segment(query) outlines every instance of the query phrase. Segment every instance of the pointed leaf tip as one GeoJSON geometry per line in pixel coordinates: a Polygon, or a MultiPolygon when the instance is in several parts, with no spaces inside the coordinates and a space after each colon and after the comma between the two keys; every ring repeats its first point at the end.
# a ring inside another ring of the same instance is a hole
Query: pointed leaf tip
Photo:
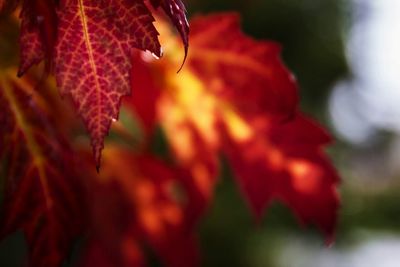
{"type": "Polygon", "coordinates": [[[57,83],[61,93],[71,95],[74,102],[91,136],[94,156],[97,166],[99,166],[104,139],[108,133],[112,119],[118,117],[121,97],[130,94],[130,86],[131,56],[133,47],[143,50],[148,50],[157,56],[161,56],[161,47],[158,40],[158,33],[152,23],[154,19],[143,1],[111,0],[107,1],[87,0],[65,0],[60,2],[58,39],[55,49],[55,71],[57,83]]]}
{"type": "Polygon", "coordinates": [[[187,57],[189,46],[189,33],[190,29],[186,14],[187,12],[185,6],[181,0],[150,0],[154,8],[158,8],[161,7],[165,13],[170,19],[179,33],[181,37],[184,47],[184,56],[182,64],[178,72],[182,69],[185,63],[187,57]]]}

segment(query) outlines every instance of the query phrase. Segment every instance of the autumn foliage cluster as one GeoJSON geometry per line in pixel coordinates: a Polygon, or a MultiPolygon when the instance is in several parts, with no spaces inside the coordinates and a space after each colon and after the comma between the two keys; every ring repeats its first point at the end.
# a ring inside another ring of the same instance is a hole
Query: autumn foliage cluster
{"type": "Polygon", "coordinates": [[[197,244],[196,227],[212,201],[219,174],[222,158],[230,164],[240,191],[256,219],[260,220],[270,201],[280,201],[292,210],[302,225],[312,224],[321,230],[328,242],[333,238],[338,204],[336,189],[338,177],[323,150],[332,138],[320,127],[298,110],[298,90],[294,76],[284,66],[280,58],[280,46],[274,42],[254,40],[241,32],[238,14],[227,13],[193,17],[189,26],[182,0],[0,0],[1,15],[0,26],[0,122],[0,174],[4,187],[0,219],[0,233],[2,238],[18,230],[23,231],[29,250],[28,266],[54,267],[66,262],[77,240],[85,240],[78,266],[146,266],[149,255],[153,255],[168,267],[199,266],[201,262],[197,244]],[[9,57],[17,46],[6,32],[17,22],[20,26],[19,48],[20,63],[18,68],[9,57]],[[166,150],[160,153],[153,144],[160,138],[166,141],[166,150]],[[90,136],[92,151],[89,146],[86,133],[90,136]]]}

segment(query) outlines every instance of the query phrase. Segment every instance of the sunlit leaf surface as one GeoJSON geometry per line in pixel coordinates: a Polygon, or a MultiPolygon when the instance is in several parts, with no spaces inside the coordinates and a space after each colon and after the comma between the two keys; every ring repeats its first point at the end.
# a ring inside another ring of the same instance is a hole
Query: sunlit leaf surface
{"type": "MultiPolygon", "coordinates": [[[[190,172],[192,186],[199,196],[197,203],[197,211],[201,213],[211,199],[218,167],[217,157],[223,153],[231,165],[241,190],[258,219],[270,202],[275,199],[283,202],[289,206],[303,223],[311,223],[316,225],[325,233],[328,240],[333,236],[338,205],[336,189],[338,178],[333,168],[324,154],[323,147],[329,143],[330,137],[318,126],[297,111],[297,86],[293,77],[280,60],[279,47],[276,43],[253,40],[240,32],[238,17],[234,13],[194,18],[191,23],[191,48],[186,65],[178,75],[173,71],[178,61],[178,43],[167,27],[161,36],[172,36],[164,39],[167,55],[163,60],[149,64],[153,76],[149,76],[159,88],[161,93],[154,105],[157,112],[156,120],[163,128],[177,161],[190,172]]],[[[149,61],[148,57],[142,55],[142,59],[149,61]]],[[[138,90],[144,90],[138,85],[138,90]]]]}

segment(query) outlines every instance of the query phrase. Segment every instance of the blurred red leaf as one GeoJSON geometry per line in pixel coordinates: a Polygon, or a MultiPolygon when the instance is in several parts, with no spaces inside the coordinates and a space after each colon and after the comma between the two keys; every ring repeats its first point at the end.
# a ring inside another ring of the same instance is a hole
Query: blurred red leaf
{"type": "Polygon", "coordinates": [[[129,98],[125,98],[124,104],[130,107],[131,111],[133,109],[135,113],[136,117],[141,125],[140,125],[146,133],[147,135],[151,135],[155,129],[156,125],[157,117],[157,113],[156,108],[154,104],[160,96],[161,93],[159,89],[159,80],[153,80],[152,78],[155,74],[140,57],[136,52],[133,59],[135,64],[131,71],[131,76],[132,94],[129,98]]]}
{"type": "Polygon", "coordinates": [[[18,76],[22,76],[30,67],[41,62],[45,58],[45,53],[40,36],[39,29],[36,24],[32,21],[31,16],[31,11],[28,5],[29,1],[25,1],[20,15],[21,19],[20,47],[20,52],[21,56],[20,61],[20,66],[18,72],[18,76]]]}
{"type": "Polygon", "coordinates": [[[2,237],[20,229],[24,232],[29,248],[29,266],[59,266],[68,254],[75,239],[82,233],[82,215],[79,202],[79,186],[74,168],[71,151],[55,128],[53,122],[42,105],[44,102],[36,97],[30,96],[32,87],[27,78],[21,80],[14,78],[11,70],[0,74],[0,120],[2,124],[1,135],[0,159],[6,163],[3,171],[7,179],[5,197],[0,224],[0,233],[2,237]]]}
{"type": "Polygon", "coordinates": [[[297,115],[294,119],[286,123],[271,126],[260,129],[255,121],[249,129],[252,133],[248,138],[237,140],[229,129],[225,130],[223,149],[228,158],[243,193],[257,217],[260,218],[265,208],[274,200],[278,200],[288,205],[294,212],[302,223],[311,223],[317,225],[326,236],[329,243],[333,238],[339,201],[336,189],[339,180],[335,170],[322,150],[325,145],[329,143],[330,137],[318,125],[301,115],[297,115]]]}
{"type": "Polygon", "coordinates": [[[151,83],[159,88],[160,96],[149,109],[155,108],[158,114],[155,118],[161,125],[178,163],[186,169],[190,177],[186,182],[192,195],[197,195],[195,212],[202,213],[211,199],[218,168],[217,158],[220,153],[225,154],[230,162],[241,188],[253,211],[259,217],[266,206],[275,199],[285,202],[296,214],[302,222],[315,224],[326,234],[328,239],[332,237],[336,220],[336,214],[339,203],[335,190],[338,182],[338,177],[323,152],[323,148],[330,139],[321,128],[297,113],[297,86],[291,73],[284,67],[279,56],[280,48],[275,42],[255,41],[240,32],[238,16],[234,14],[220,14],[195,18],[191,22],[191,48],[186,65],[178,75],[173,70],[179,59],[175,56],[178,46],[175,37],[168,34],[169,30],[166,26],[156,26],[162,30],[163,43],[168,48],[165,59],[150,64],[147,78],[156,81],[151,83]]]}
{"type": "Polygon", "coordinates": [[[95,227],[92,244],[84,261],[87,267],[96,260],[96,251],[108,251],[105,256],[112,266],[145,266],[144,258],[146,250],[150,249],[168,266],[174,267],[197,266],[198,258],[193,228],[187,224],[184,209],[186,202],[186,197],[180,186],[180,172],[151,156],[136,156],[129,150],[115,146],[109,146],[104,153],[105,160],[99,177],[90,183],[92,215],[95,227]]]}
{"type": "Polygon", "coordinates": [[[207,88],[210,93],[234,106],[244,116],[266,116],[271,117],[275,116],[279,119],[286,119],[294,113],[298,101],[297,88],[293,75],[283,66],[280,57],[280,47],[277,43],[266,41],[257,41],[247,36],[241,32],[238,14],[219,14],[210,16],[196,17],[191,21],[191,49],[189,65],[190,69],[207,88]]]}
{"type": "Polygon", "coordinates": [[[18,73],[18,76],[22,76],[32,65],[40,63],[44,59],[46,59],[46,64],[47,72],[50,72],[53,60],[53,49],[55,45],[57,36],[57,25],[58,21],[56,12],[56,8],[54,0],[23,0],[23,6],[20,17],[21,17],[21,30],[20,37],[21,61],[18,73]]]}

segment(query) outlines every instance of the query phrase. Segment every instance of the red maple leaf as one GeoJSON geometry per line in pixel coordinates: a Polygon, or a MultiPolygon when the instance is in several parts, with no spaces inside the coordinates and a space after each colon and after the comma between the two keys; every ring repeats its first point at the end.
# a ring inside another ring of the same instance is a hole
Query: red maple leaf
{"type": "MultiPolygon", "coordinates": [[[[105,1],[83,0],[61,0],[58,6],[51,0],[25,0],[21,14],[22,22],[20,42],[21,42],[21,63],[19,73],[20,77],[30,67],[46,58],[47,71],[54,69],[60,91],[64,95],[70,95],[91,136],[93,151],[97,167],[99,167],[104,138],[108,133],[112,121],[118,118],[121,97],[130,94],[129,75],[132,66],[131,57],[133,48],[150,51],[158,58],[162,55],[160,44],[157,38],[158,33],[152,24],[154,20],[148,8],[143,0],[109,0],[105,1]]],[[[174,23],[181,34],[187,53],[188,41],[188,26],[185,15],[185,9],[181,1],[152,1],[155,7],[161,6],[174,23]]]]}
{"type": "Polygon", "coordinates": [[[55,55],[55,69],[57,81],[62,94],[70,94],[91,136],[94,155],[98,168],[100,163],[100,154],[103,147],[103,140],[107,134],[112,121],[117,119],[121,97],[130,93],[129,72],[132,66],[130,56],[134,47],[150,51],[156,55],[161,57],[161,49],[157,39],[158,33],[152,24],[153,18],[144,3],[139,0],[132,1],[122,0],[103,1],[81,0],[61,0],[59,18],[59,32],[55,55]]]}

